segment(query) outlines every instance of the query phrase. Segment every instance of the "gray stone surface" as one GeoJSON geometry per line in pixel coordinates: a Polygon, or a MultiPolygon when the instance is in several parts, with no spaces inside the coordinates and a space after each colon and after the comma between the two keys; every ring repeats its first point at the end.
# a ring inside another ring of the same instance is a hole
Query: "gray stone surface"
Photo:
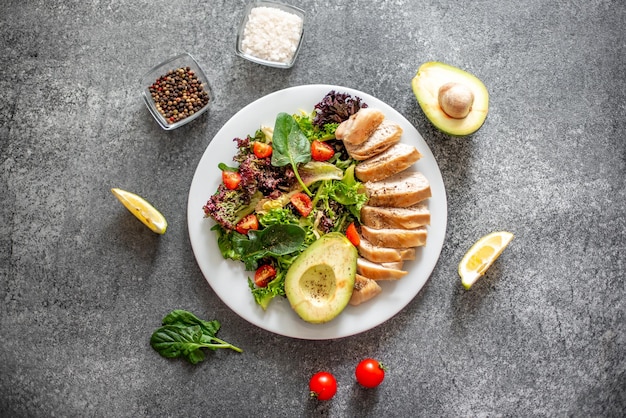
{"type": "Polygon", "coordinates": [[[558,1],[542,0],[514,1],[297,1],[307,12],[306,40],[293,70],[263,68],[234,56],[234,35],[245,1],[67,1],[7,0],[0,14],[1,63],[0,151],[0,412],[10,417],[89,416],[412,416],[623,416],[626,406],[626,320],[625,316],[626,204],[626,6],[622,0],[558,1]],[[385,324],[353,337],[328,341],[302,341],[274,335],[251,325],[230,310],[210,289],[192,255],[186,224],[187,191],[200,156],[217,130],[243,106],[277,89],[309,83],[328,83],[356,88],[378,97],[405,115],[423,135],[438,161],[447,190],[449,223],[441,257],[426,286],[408,306],[385,324]],[[439,60],[468,70],[483,79],[491,94],[491,110],[484,127],[469,138],[451,138],[436,131],[425,118],[412,94],[410,82],[421,62],[439,60]],[[193,123],[169,134],[155,123],[140,98],[137,80],[153,65],[182,51],[193,53],[210,77],[215,98],[208,113],[193,123]],[[244,353],[216,352],[199,366],[163,359],[150,348],[147,340],[164,313],[180,307],[223,322],[222,337],[246,349],[244,353]],[[496,229],[512,230],[517,238],[471,292],[462,290],[456,271],[461,256],[479,236],[496,229]],[[113,186],[135,191],[154,202],[170,221],[166,235],[157,237],[127,213],[108,191],[113,186]],[[354,384],[353,371],[359,358],[373,356],[388,364],[387,380],[376,390],[365,391],[354,384]],[[308,378],[321,368],[334,372],[340,385],[336,398],[324,404],[308,399],[308,378]]]}

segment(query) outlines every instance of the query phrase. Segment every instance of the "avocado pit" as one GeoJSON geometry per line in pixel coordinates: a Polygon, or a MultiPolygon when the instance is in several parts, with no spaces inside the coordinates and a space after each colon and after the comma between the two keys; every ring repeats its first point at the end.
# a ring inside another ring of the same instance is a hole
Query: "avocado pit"
{"type": "Polygon", "coordinates": [[[456,82],[450,82],[440,86],[438,93],[438,102],[443,111],[449,116],[456,119],[463,119],[470,113],[474,100],[474,95],[470,88],[463,84],[456,82]]]}
{"type": "Polygon", "coordinates": [[[411,83],[414,94],[422,110],[427,118],[436,128],[445,133],[454,136],[466,136],[474,133],[482,126],[487,116],[489,108],[489,94],[483,82],[475,76],[461,69],[439,62],[433,61],[422,64],[419,68],[411,83]]]}

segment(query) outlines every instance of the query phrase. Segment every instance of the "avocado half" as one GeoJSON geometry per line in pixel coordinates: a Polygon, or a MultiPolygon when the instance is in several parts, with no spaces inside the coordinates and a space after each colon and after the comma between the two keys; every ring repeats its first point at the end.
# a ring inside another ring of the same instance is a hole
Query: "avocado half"
{"type": "Polygon", "coordinates": [[[353,292],[356,272],[357,249],[344,235],[338,232],[332,232],[322,236],[301,253],[288,270],[285,279],[285,292],[292,308],[304,321],[311,323],[325,323],[335,318],[347,306],[353,292]]]}
{"type": "Polygon", "coordinates": [[[489,94],[484,84],[475,76],[461,69],[439,62],[434,61],[425,63],[419,67],[417,73],[412,80],[412,88],[418,102],[424,113],[434,126],[443,132],[455,136],[464,136],[474,133],[482,126],[487,116],[489,104],[489,94]],[[440,105],[440,89],[451,85],[450,82],[469,90],[473,95],[473,100],[466,116],[459,118],[448,115],[440,105]]]}

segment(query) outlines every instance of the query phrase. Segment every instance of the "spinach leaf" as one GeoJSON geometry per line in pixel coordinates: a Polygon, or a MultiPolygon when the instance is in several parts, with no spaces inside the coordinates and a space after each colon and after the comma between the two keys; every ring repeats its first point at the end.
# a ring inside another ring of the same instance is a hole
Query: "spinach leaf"
{"type": "Polygon", "coordinates": [[[273,256],[277,257],[301,250],[306,237],[306,231],[298,225],[288,224],[275,224],[261,230],[250,230],[248,233],[248,240],[242,240],[232,244],[239,245],[238,251],[247,271],[257,270],[259,260],[268,256],[273,256]]]}
{"type": "Polygon", "coordinates": [[[216,337],[221,324],[217,321],[205,321],[198,318],[193,314],[187,311],[181,310],[174,310],[167,315],[162,321],[163,325],[154,331],[150,339],[151,346],[162,356],[168,358],[176,358],[181,357],[193,364],[197,364],[205,359],[205,355],[201,348],[215,350],[222,348],[229,348],[241,353],[243,351],[239,348],[234,346],[216,337]]]}
{"type": "Polygon", "coordinates": [[[169,358],[185,357],[190,363],[195,364],[204,360],[204,353],[201,351],[202,343],[201,339],[202,333],[200,326],[187,327],[174,325],[165,325],[156,330],[153,334],[150,341],[152,347],[164,357],[169,358]]]}
{"type": "Polygon", "coordinates": [[[192,326],[199,325],[203,332],[209,335],[215,335],[219,330],[221,325],[217,320],[209,321],[201,320],[192,313],[185,310],[177,310],[173,310],[161,320],[163,325],[177,325],[192,326]]]}
{"type": "Polygon", "coordinates": [[[222,171],[237,172],[239,168],[235,167],[228,166],[225,164],[220,162],[218,165],[218,168],[222,171]]]}
{"type": "Polygon", "coordinates": [[[300,177],[297,167],[298,163],[308,163],[311,159],[310,143],[293,117],[286,113],[282,112],[277,115],[275,123],[272,140],[273,150],[271,160],[273,166],[279,167],[291,165],[298,181],[307,194],[311,196],[311,193],[300,177]]]}
{"type": "Polygon", "coordinates": [[[254,270],[258,267],[258,261],[263,258],[268,256],[272,256],[276,257],[292,253],[303,249],[302,247],[307,237],[307,231],[295,222],[291,224],[281,223],[274,223],[261,230],[250,230],[247,235],[214,227],[218,235],[218,247],[222,255],[226,259],[241,260],[245,264],[245,269],[249,271],[254,270]]]}

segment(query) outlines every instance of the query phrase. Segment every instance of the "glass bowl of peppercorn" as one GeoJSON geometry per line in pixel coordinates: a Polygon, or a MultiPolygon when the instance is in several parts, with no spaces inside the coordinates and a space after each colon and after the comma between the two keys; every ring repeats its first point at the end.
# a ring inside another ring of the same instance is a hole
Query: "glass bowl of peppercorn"
{"type": "Polygon", "coordinates": [[[144,75],[141,80],[143,98],[150,112],[162,128],[166,130],[173,130],[196,119],[207,110],[210,99],[210,91],[207,78],[202,69],[193,57],[187,53],[183,53],[167,60],[153,68],[144,75]]]}

